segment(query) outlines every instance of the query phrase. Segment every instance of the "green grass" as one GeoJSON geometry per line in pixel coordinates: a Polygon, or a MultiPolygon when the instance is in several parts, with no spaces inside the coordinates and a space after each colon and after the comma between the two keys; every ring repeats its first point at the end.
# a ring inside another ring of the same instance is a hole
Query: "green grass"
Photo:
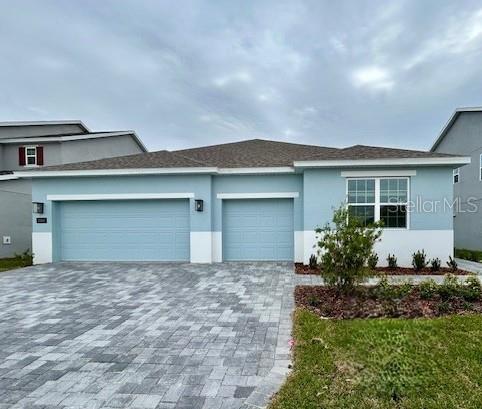
{"type": "Polygon", "coordinates": [[[455,254],[455,258],[456,257],[468,260],[473,261],[479,262],[482,258],[482,251],[478,250],[460,249],[456,249],[454,250],[455,254]]]}
{"type": "Polygon", "coordinates": [[[434,408],[482,408],[482,315],[463,316],[450,316],[434,319],[368,319],[346,320],[322,320],[315,315],[304,310],[296,310],[294,319],[295,363],[293,372],[272,402],[270,409],[339,408],[434,408]]]}
{"type": "Polygon", "coordinates": [[[31,261],[29,264],[29,261],[22,257],[14,257],[12,258],[6,258],[0,259],[0,272],[5,271],[6,271],[31,265],[31,261]]]}

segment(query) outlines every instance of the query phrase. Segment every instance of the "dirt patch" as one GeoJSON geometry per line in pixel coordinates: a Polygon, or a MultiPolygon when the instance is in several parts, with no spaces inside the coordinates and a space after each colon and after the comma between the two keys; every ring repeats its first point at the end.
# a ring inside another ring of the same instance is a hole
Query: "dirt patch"
{"type": "Polygon", "coordinates": [[[396,317],[412,318],[421,317],[433,317],[451,314],[462,314],[470,312],[482,313],[482,300],[468,302],[461,298],[455,297],[445,300],[437,296],[430,299],[423,299],[417,286],[413,286],[412,290],[407,294],[399,299],[385,299],[377,297],[374,287],[359,286],[353,294],[341,294],[334,287],[320,286],[296,286],[295,291],[295,298],[296,306],[308,309],[321,317],[341,319],[361,318],[396,317]]]}
{"type": "MultiPolygon", "coordinates": [[[[465,270],[457,269],[454,273],[450,268],[446,267],[441,267],[440,271],[432,271],[429,267],[416,271],[415,269],[407,267],[398,267],[395,269],[390,269],[387,267],[377,267],[374,271],[378,274],[382,274],[399,276],[408,275],[444,275],[450,273],[456,275],[467,275],[471,273],[465,270]]],[[[303,275],[319,275],[321,271],[320,267],[317,269],[311,269],[309,265],[305,265],[302,263],[295,263],[295,273],[303,275]]]]}

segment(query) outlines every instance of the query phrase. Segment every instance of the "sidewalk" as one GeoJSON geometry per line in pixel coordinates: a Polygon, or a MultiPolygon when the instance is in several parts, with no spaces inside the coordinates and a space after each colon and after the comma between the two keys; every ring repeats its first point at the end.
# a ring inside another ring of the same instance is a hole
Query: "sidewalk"
{"type": "Polygon", "coordinates": [[[462,269],[475,273],[479,275],[482,275],[482,263],[475,262],[462,259],[456,258],[456,261],[461,269],[462,269]]]}

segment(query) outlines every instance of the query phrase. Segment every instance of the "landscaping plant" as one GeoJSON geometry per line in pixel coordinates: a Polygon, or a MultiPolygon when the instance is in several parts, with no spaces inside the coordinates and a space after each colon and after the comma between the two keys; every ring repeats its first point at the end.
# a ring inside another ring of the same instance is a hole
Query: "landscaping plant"
{"type": "Polygon", "coordinates": [[[441,260],[439,258],[435,258],[431,260],[431,270],[432,272],[436,272],[440,270],[441,266],[441,260]]]}
{"type": "Polygon", "coordinates": [[[447,261],[447,264],[448,266],[452,271],[453,272],[457,271],[458,267],[458,265],[456,261],[450,255],[449,257],[449,261],[447,261]]]}
{"type": "Polygon", "coordinates": [[[412,265],[416,271],[420,271],[421,270],[427,266],[427,259],[424,250],[420,250],[412,254],[412,265]]]}
{"type": "Polygon", "coordinates": [[[394,270],[398,267],[397,263],[397,259],[393,253],[393,255],[389,254],[388,255],[387,259],[388,267],[390,270],[394,270]]]}
{"type": "Polygon", "coordinates": [[[376,269],[378,262],[379,258],[377,254],[378,253],[372,252],[368,258],[367,263],[369,269],[373,271],[374,270],[376,269]]]}
{"type": "Polygon", "coordinates": [[[432,279],[431,279],[424,281],[419,284],[420,297],[425,300],[434,298],[438,293],[438,287],[439,287],[436,282],[432,279]]]}
{"type": "Polygon", "coordinates": [[[315,254],[313,254],[310,256],[309,263],[309,268],[313,270],[314,270],[318,268],[318,263],[317,258],[315,254]]]}
{"type": "Polygon", "coordinates": [[[374,244],[381,237],[381,228],[379,222],[369,226],[364,226],[358,218],[349,216],[348,208],[342,206],[335,210],[333,218],[333,225],[327,224],[325,227],[316,229],[316,233],[320,234],[320,238],[318,242],[318,251],[323,267],[321,274],[326,283],[336,286],[339,291],[350,292],[354,289],[355,285],[364,281],[373,274],[366,266],[369,258],[373,251],[374,244]]]}

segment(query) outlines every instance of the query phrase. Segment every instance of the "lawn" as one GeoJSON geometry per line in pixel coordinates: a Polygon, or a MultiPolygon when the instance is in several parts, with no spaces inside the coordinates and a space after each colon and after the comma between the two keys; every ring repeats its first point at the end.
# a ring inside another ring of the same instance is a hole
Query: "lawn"
{"type": "Polygon", "coordinates": [[[0,259],[0,272],[28,266],[32,264],[30,259],[25,256],[21,256],[9,258],[4,258],[0,259]]]}
{"type": "Polygon", "coordinates": [[[294,316],[295,362],[293,372],[273,401],[269,409],[338,408],[438,408],[482,408],[482,315],[457,316],[429,319],[375,319],[325,320],[303,309],[297,309],[294,316]]]}

